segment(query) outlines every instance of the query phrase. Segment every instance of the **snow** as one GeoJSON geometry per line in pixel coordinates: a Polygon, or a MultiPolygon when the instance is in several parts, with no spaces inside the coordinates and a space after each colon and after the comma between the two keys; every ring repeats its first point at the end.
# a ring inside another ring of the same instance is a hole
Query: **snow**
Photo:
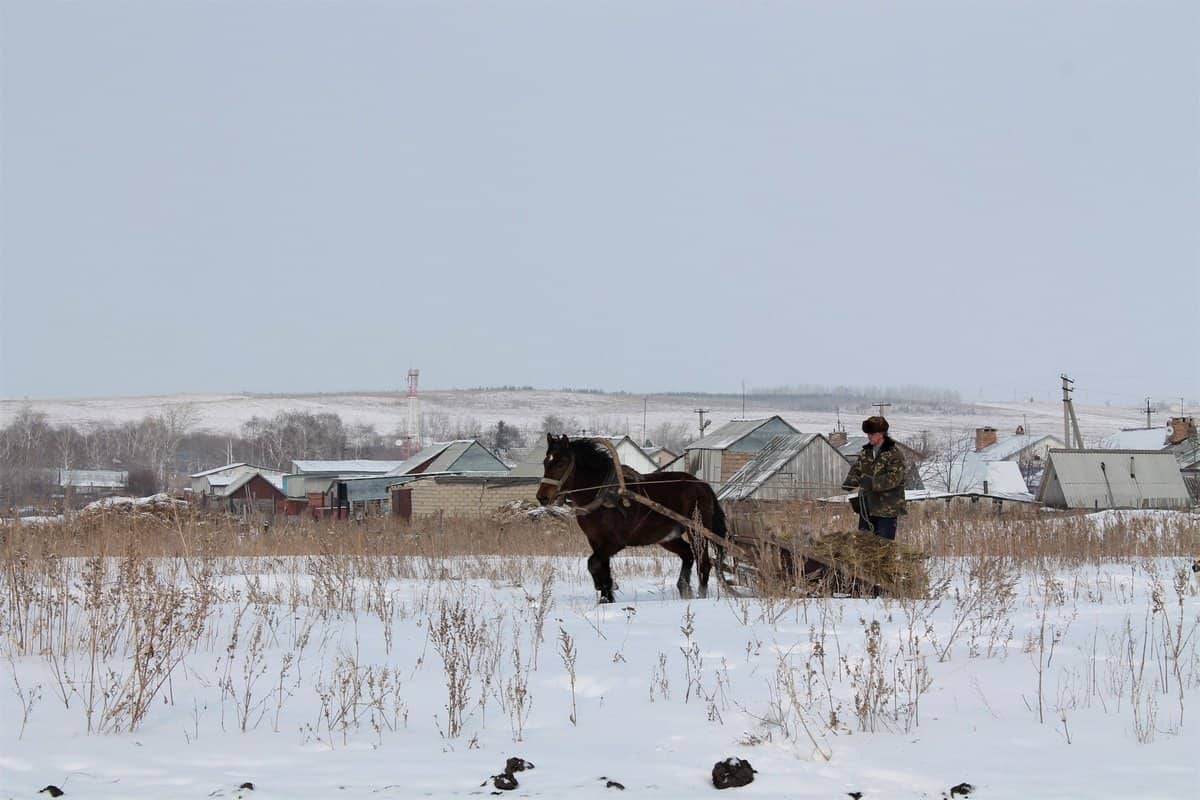
{"type": "MultiPolygon", "coordinates": [[[[528,431],[538,430],[547,413],[578,420],[588,431],[630,435],[642,443],[643,418],[648,433],[665,422],[695,428],[697,404],[708,408],[714,429],[736,418],[765,418],[777,413],[803,433],[827,433],[834,430],[838,415],[833,411],[795,410],[760,400],[748,402],[744,410],[737,396],[705,396],[584,393],[549,390],[422,390],[419,409],[426,417],[437,416],[453,422],[474,421],[484,430],[500,420],[528,431]]],[[[253,416],[269,418],[282,411],[338,414],[347,425],[372,424],[381,434],[405,429],[408,410],[403,392],[348,392],[303,395],[191,394],[104,398],[0,399],[0,425],[7,425],[26,404],[46,414],[50,423],[86,427],[95,423],[135,421],[175,406],[189,406],[195,414],[195,428],[216,433],[236,433],[253,416]]],[[[892,436],[903,440],[920,438],[923,431],[932,438],[966,434],[988,424],[1003,432],[1022,426],[1032,437],[1062,432],[1062,402],[976,402],[947,409],[906,410],[889,409],[892,436]]],[[[1094,442],[1127,426],[1138,417],[1124,408],[1076,404],[1078,422],[1087,442],[1094,442]]],[[[873,412],[866,407],[856,410],[864,417],[873,412]]],[[[842,418],[856,412],[842,407],[842,418]]]]}
{"type": "MultiPolygon", "coordinates": [[[[74,798],[380,798],[489,796],[483,783],[515,755],[533,762],[513,796],[610,798],[615,780],[636,797],[680,798],[712,793],[711,768],[725,758],[746,758],[758,772],[752,785],[732,791],[754,798],[837,798],[855,790],[867,798],[939,798],[960,781],[975,785],[971,798],[1184,798],[1199,794],[1200,662],[1194,633],[1177,666],[1148,658],[1139,685],[1124,654],[1149,642],[1152,656],[1176,618],[1195,633],[1200,603],[1189,560],[1161,558],[1058,566],[1052,593],[1032,566],[1014,575],[1015,591],[1004,609],[994,593],[970,592],[973,559],[944,559],[932,564],[934,583],[944,577],[950,588],[940,600],[902,602],[882,599],[678,599],[671,557],[640,550],[613,561],[620,588],[616,604],[597,606],[582,558],[472,557],[380,563],[344,581],[329,581],[314,559],[218,559],[211,562],[219,598],[203,631],[133,731],[88,733],[84,697],[68,689],[64,705],[50,654],[79,679],[87,668],[86,652],[17,647],[14,635],[5,636],[0,686],[5,723],[0,729],[0,786],[4,797],[29,798],[52,783],[74,798]],[[457,673],[470,678],[459,733],[451,735],[446,662],[436,644],[441,608],[462,614],[483,667],[457,673]],[[882,668],[880,686],[900,691],[856,715],[872,653],[882,668]],[[528,716],[521,730],[509,692],[525,676],[528,716]],[[1050,659],[1037,645],[1039,630],[1055,645],[1050,659]],[[1038,662],[1042,665],[1043,721],[1038,716],[1038,662]],[[1172,582],[1178,573],[1188,579],[1178,596],[1172,582]],[[1153,611],[1156,594],[1165,600],[1165,611],[1153,611]],[[909,693],[927,675],[927,691],[909,693]]],[[[189,584],[179,561],[158,564],[164,584],[189,584]]],[[[120,677],[131,673],[123,638],[108,666],[120,677]]],[[[86,637],[88,629],[75,607],[70,634],[86,637]]]]}

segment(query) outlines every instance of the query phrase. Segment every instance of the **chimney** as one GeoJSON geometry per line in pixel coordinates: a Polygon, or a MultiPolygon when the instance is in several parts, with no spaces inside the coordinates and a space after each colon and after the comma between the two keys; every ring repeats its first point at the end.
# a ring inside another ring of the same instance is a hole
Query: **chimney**
{"type": "Polygon", "coordinates": [[[1015,435],[1020,436],[1025,435],[1025,429],[1023,425],[1018,425],[1015,431],[1015,435]]]}
{"type": "Polygon", "coordinates": [[[1170,431],[1167,438],[1167,444],[1176,444],[1190,438],[1197,439],[1197,429],[1194,416],[1187,417],[1174,417],[1169,420],[1168,425],[1170,431]]]}
{"type": "Polygon", "coordinates": [[[975,451],[978,452],[991,445],[997,443],[997,430],[993,427],[983,427],[975,429],[975,451]]]}
{"type": "Polygon", "coordinates": [[[848,440],[847,433],[843,430],[838,430],[830,433],[828,437],[829,443],[836,448],[840,448],[846,444],[848,440]]]}

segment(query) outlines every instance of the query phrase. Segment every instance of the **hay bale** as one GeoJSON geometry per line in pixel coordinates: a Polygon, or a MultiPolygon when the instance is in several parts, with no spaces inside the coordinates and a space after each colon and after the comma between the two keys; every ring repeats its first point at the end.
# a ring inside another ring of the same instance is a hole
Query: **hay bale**
{"type": "Polygon", "coordinates": [[[889,596],[908,597],[924,597],[928,591],[928,577],[925,566],[926,555],[906,544],[887,540],[870,533],[854,530],[806,537],[795,544],[795,555],[805,560],[804,573],[809,580],[828,581],[834,591],[856,594],[877,591],[889,596]]]}

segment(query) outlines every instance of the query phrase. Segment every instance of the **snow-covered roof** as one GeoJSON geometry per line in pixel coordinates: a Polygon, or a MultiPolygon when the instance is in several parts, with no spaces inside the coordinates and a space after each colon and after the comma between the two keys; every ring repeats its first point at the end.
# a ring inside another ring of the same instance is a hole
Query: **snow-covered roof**
{"type": "Polygon", "coordinates": [[[793,432],[797,434],[801,433],[779,416],[756,419],[737,419],[731,420],[705,436],[687,445],[684,450],[706,449],[711,450],[723,450],[727,449],[745,437],[774,420],[778,420],[793,432]]]}
{"type": "Polygon", "coordinates": [[[986,460],[977,452],[969,452],[950,460],[935,459],[922,463],[919,469],[922,482],[926,489],[933,492],[970,493],[997,495],[1031,496],[1017,462],[986,460]],[[985,481],[987,486],[984,492],[985,481]]]}
{"type": "Polygon", "coordinates": [[[1108,436],[1100,442],[1099,448],[1104,449],[1149,450],[1161,450],[1167,443],[1168,431],[1162,427],[1144,428],[1124,429],[1108,436]]]}
{"type": "Polygon", "coordinates": [[[248,466],[245,462],[237,462],[191,474],[189,478],[199,478],[204,477],[221,472],[238,468],[248,466]]]}
{"type": "Polygon", "coordinates": [[[399,461],[392,461],[356,459],[354,460],[297,460],[292,462],[294,473],[335,473],[348,474],[353,473],[384,474],[405,462],[399,461]]]}
{"type": "Polygon", "coordinates": [[[757,453],[722,486],[718,493],[718,500],[742,500],[750,497],[769,479],[817,438],[820,434],[810,433],[808,434],[787,434],[776,436],[762,449],[757,453]]]}
{"type": "Polygon", "coordinates": [[[1053,445],[1061,447],[1064,443],[1050,435],[1037,436],[1030,434],[1018,434],[1003,438],[979,451],[978,455],[986,461],[1007,460],[1024,450],[1039,444],[1053,445]]]}

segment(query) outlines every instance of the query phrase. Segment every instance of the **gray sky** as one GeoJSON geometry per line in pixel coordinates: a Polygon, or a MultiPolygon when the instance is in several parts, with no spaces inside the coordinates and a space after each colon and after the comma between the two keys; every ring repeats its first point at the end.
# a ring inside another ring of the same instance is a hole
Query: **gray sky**
{"type": "Polygon", "coordinates": [[[1200,396],[1196,339],[1200,312],[1200,4],[1171,3],[544,2],[0,2],[2,66],[2,396],[112,395],[183,391],[330,391],[398,388],[411,364],[430,387],[512,384],[727,391],[784,384],[920,384],[957,389],[968,399],[1052,394],[1064,369],[1079,381],[1082,399],[1200,396]]]}

